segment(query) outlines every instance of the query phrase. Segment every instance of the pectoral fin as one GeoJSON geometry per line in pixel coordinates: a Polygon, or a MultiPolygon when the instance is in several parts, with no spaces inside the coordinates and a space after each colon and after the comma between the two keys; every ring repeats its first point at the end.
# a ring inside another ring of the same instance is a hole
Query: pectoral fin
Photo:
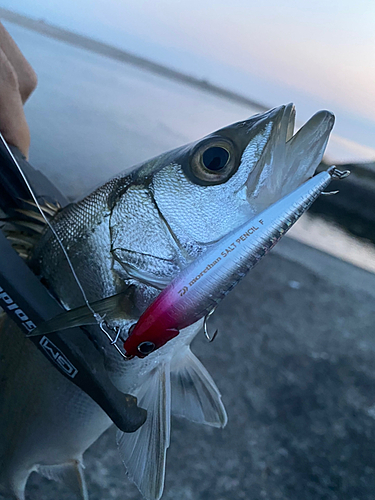
{"type": "Polygon", "coordinates": [[[135,286],[130,286],[125,291],[90,304],[92,310],[86,305],[67,311],[41,324],[28,335],[29,337],[43,335],[73,327],[93,324],[97,323],[92,311],[107,319],[133,319],[139,317],[140,313],[134,304],[134,298],[135,286]]]}
{"type": "Polygon", "coordinates": [[[208,425],[215,427],[224,427],[227,422],[227,416],[225,408],[221,400],[221,396],[215,383],[203,365],[187,346],[185,355],[178,358],[171,366],[172,415],[183,417],[195,422],[208,425]]]}

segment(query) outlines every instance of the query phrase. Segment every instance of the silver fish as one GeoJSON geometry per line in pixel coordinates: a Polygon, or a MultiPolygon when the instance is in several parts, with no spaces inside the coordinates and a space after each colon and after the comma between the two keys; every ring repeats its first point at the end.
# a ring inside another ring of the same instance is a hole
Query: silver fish
{"type": "MultiPolygon", "coordinates": [[[[132,289],[134,305],[141,313],[171,280],[214,243],[235,228],[293,190],[313,174],[323,155],[335,119],[329,111],[318,112],[294,135],[295,109],[288,104],[224,128],[198,141],[161,155],[139,166],[131,174],[117,176],[79,202],[68,206],[53,217],[52,223],[69,254],[72,264],[91,304],[132,289]]],[[[25,486],[30,473],[35,470],[50,478],[65,479],[84,500],[87,496],[82,469],[82,454],[112,423],[93,401],[53,369],[36,348],[5,318],[0,337],[0,429],[5,429],[0,438],[0,485],[19,500],[23,500],[25,486]]],[[[103,335],[94,339],[102,349],[107,371],[117,388],[138,398],[139,405],[148,411],[147,421],[135,434],[118,433],[117,444],[127,472],[145,498],[153,500],[161,498],[164,482],[166,451],[169,445],[171,414],[216,427],[224,427],[228,419],[217,387],[203,366],[190,350],[190,343],[202,327],[202,320],[181,331],[180,335],[144,359],[123,360],[103,335]]],[[[50,231],[46,229],[34,253],[33,266],[67,309],[84,308],[84,300],[60,247],[50,231]]],[[[106,323],[125,339],[131,326],[138,320],[112,307],[107,310],[106,323]]]]}

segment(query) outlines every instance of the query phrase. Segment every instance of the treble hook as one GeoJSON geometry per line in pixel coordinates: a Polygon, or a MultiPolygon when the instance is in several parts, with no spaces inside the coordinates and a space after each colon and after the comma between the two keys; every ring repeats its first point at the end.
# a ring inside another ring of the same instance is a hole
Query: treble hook
{"type": "MultiPolygon", "coordinates": [[[[341,171],[336,168],[336,166],[331,166],[327,171],[332,177],[333,179],[340,180],[345,178],[349,176],[351,170],[347,170],[341,171]]],[[[322,195],[330,196],[339,193],[339,189],[334,191],[328,192],[321,192],[322,195]]]]}
{"type": "Polygon", "coordinates": [[[207,324],[208,320],[215,311],[216,309],[216,307],[214,307],[204,318],[203,328],[205,337],[209,341],[207,342],[212,342],[216,337],[218,333],[218,331],[217,329],[211,337],[208,331],[208,327],[207,324]]]}
{"type": "Polygon", "coordinates": [[[121,350],[116,343],[120,335],[120,329],[118,328],[115,330],[109,327],[109,326],[104,319],[104,318],[100,321],[99,326],[101,330],[107,337],[110,340],[110,344],[114,346],[114,347],[118,352],[124,359],[129,359],[121,350]],[[114,331],[115,335],[115,336],[114,340],[111,335],[106,329],[107,328],[110,330],[114,331]]]}

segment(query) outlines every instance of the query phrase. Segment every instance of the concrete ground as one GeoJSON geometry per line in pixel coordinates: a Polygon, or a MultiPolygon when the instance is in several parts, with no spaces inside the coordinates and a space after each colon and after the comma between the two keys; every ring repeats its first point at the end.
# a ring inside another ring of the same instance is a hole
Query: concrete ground
{"type": "MultiPolygon", "coordinates": [[[[223,430],[202,427],[183,420],[174,420],[168,460],[164,500],[232,500],[236,499],[341,500],[375,500],[375,352],[374,323],[375,275],[371,274],[289,239],[284,239],[268,257],[222,302],[209,324],[212,329],[219,328],[219,335],[211,345],[200,336],[193,347],[221,389],[229,420],[227,427],[223,430]]],[[[86,471],[91,500],[142,499],[137,490],[127,479],[115,446],[115,429],[110,429],[85,455],[86,471]]],[[[72,499],[71,493],[64,487],[33,475],[27,490],[29,500],[72,499]]]]}

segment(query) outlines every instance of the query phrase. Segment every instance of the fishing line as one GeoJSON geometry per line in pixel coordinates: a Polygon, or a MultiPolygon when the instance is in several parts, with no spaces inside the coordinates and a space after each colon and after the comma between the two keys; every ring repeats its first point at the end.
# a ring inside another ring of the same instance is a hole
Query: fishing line
{"type": "MultiPolygon", "coordinates": [[[[78,286],[83,298],[86,305],[101,329],[105,334],[110,335],[104,331],[103,325],[105,316],[101,316],[100,314],[96,313],[90,304],[87,298],[86,294],[82,285],[75,271],[69,256],[66,250],[62,241],[50,222],[49,221],[43,211],[38,201],[28,180],[19,164],[8,145],[4,139],[3,135],[0,132],[0,136],[6,149],[13,161],[22,177],[23,181],[24,181],[26,186],[29,191],[34,202],[45,222],[53,234],[62,250],[74,278],[78,286]]],[[[114,346],[119,350],[118,346],[114,346]]]]}

